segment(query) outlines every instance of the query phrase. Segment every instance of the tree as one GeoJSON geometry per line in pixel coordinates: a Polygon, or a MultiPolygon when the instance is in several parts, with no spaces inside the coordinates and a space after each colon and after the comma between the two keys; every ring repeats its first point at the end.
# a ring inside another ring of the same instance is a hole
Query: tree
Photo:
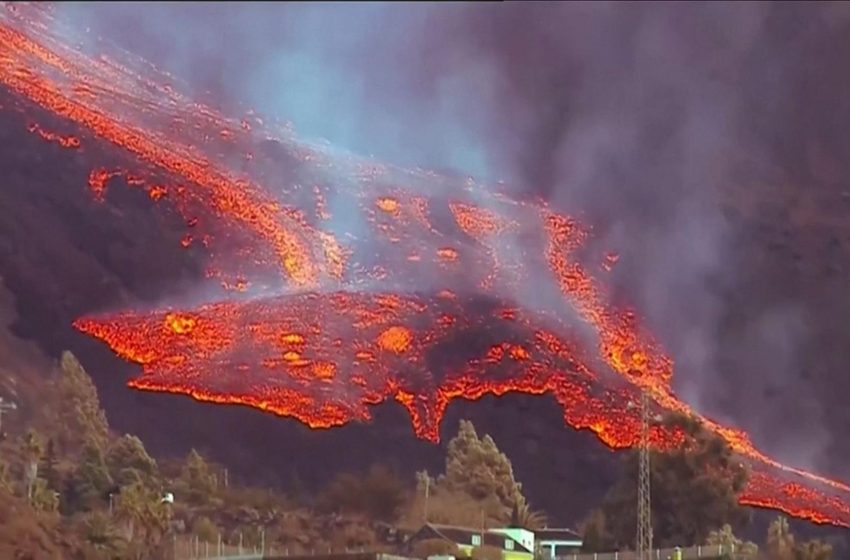
{"type": "Polygon", "coordinates": [[[758,547],[755,543],[743,541],[735,536],[730,525],[726,524],[718,530],[711,531],[706,540],[706,544],[710,546],[717,546],[722,547],[724,551],[728,551],[735,550],[735,559],[746,560],[755,560],[758,556],[758,547]]]}
{"type": "Polygon", "coordinates": [[[790,530],[787,518],[780,516],[770,524],[768,529],[767,542],[767,550],[771,560],[795,560],[796,552],[795,540],[793,535],[790,530]]]}
{"type": "Polygon", "coordinates": [[[45,479],[41,478],[37,478],[33,487],[31,501],[32,507],[39,511],[54,513],[59,510],[59,500],[58,493],[49,487],[45,479]]]}
{"type": "Polygon", "coordinates": [[[58,459],[56,451],[56,447],[54,439],[52,437],[48,439],[42,465],[40,469],[48,487],[53,489],[57,489],[61,487],[61,479],[58,467],[58,459]]]}
{"type": "Polygon", "coordinates": [[[181,490],[185,495],[187,500],[196,504],[202,504],[207,503],[214,494],[216,489],[216,478],[210,466],[207,462],[196,450],[192,449],[188,455],[183,466],[179,481],[179,486],[181,490]]]}
{"type": "Polygon", "coordinates": [[[136,483],[122,488],[116,501],[115,512],[115,518],[123,524],[126,541],[137,550],[152,549],[159,544],[168,527],[168,515],[167,508],[161,503],[159,494],[139,483],[136,483]]]}
{"type": "MultiPolygon", "coordinates": [[[[738,502],[737,496],[746,483],[748,471],[737,459],[725,440],[710,432],[696,419],[672,414],[664,420],[669,430],[682,434],[685,442],[675,450],[651,451],[652,520],[656,545],[664,547],[680,546],[705,541],[710,531],[717,529],[727,523],[733,526],[745,523],[749,518],[747,511],[738,502]]],[[[636,523],[638,454],[635,450],[627,455],[622,476],[606,496],[601,507],[605,517],[607,535],[603,538],[617,548],[626,547],[634,548],[635,543],[636,523]]]]}
{"type": "Polygon", "coordinates": [[[22,443],[22,454],[24,458],[24,482],[27,501],[31,503],[35,486],[39,471],[39,465],[44,451],[44,447],[41,436],[35,431],[31,429],[27,433],[22,443]]]}
{"type": "Polygon", "coordinates": [[[401,508],[407,499],[407,490],[404,484],[394,472],[384,465],[375,463],[369,470],[363,480],[364,508],[366,512],[372,519],[387,522],[394,522],[398,517],[401,508]]]}
{"type": "Polygon", "coordinates": [[[768,529],[767,540],[767,548],[769,560],[830,560],[832,556],[832,548],[829,544],[816,540],[800,543],[796,543],[794,536],[791,532],[787,518],[779,515],[771,524],[768,529]]]}
{"type": "Polygon", "coordinates": [[[63,496],[63,507],[72,513],[81,509],[89,509],[109,498],[107,494],[114,485],[114,481],[110,475],[102,449],[94,443],[89,443],[84,447],[79,465],[65,485],[66,490],[63,496]]]}
{"type": "Polygon", "coordinates": [[[83,553],[85,558],[102,557],[111,559],[124,557],[123,553],[126,543],[117,530],[111,518],[102,512],[93,512],[83,516],[81,526],[78,530],[83,540],[83,553]]]}
{"type": "Polygon", "coordinates": [[[610,550],[614,548],[606,522],[605,513],[600,509],[596,509],[590,516],[584,526],[582,544],[582,550],[585,552],[602,552],[610,550]]]}
{"type": "Polygon", "coordinates": [[[796,560],[831,560],[833,550],[831,545],[818,540],[814,540],[803,543],[796,548],[795,555],[796,560]]]}
{"type": "Polygon", "coordinates": [[[208,517],[204,516],[197,518],[193,524],[192,533],[197,536],[200,542],[212,543],[216,542],[221,532],[219,529],[208,517]]]}
{"type": "Polygon", "coordinates": [[[137,482],[149,484],[157,477],[157,463],[149,456],[141,440],[135,436],[127,434],[111,443],[106,456],[106,464],[113,480],[118,484],[124,486],[137,482]]]}
{"type": "Polygon", "coordinates": [[[108,440],[108,426],[105,415],[100,406],[97,391],[90,377],[73,354],[67,351],[62,354],[60,364],[60,375],[56,385],[58,405],[54,422],[58,430],[56,439],[62,453],[66,455],[73,455],[80,452],[87,444],[93,444],[104,448],[108,440]]]}
{"type": "Polygon", "coordinates": [[[505,521],[501,505],[494,499],[485,503],[474,499],[464,492],[457,490],[451,490],[440,484],[426,472],[417,472],[417,488],[415,496],[409,503],[404,519],[404,525],[411,528],[419,528],[425,520],[432,523],[472,527],[480,527],[482,523],[482,513],[486,524],[496,524],[501,525],[505,521]]]}
{"type": "Polygon", "coordinates": [[[115,518],[123,525],[124,537],[128,541],[132,541],[136,536],[136,531],[137,527],[144,518],[145,503],[145,498],[144,491],[140,485],[131,485],[122,489],[116,500],[114,511],[115,518]]]}
{"type": "Polygon", "coordinates": [[[545,513],[531,510],[522,494],[521,484],[515,480],[510,460],[498,448],[490,436],[479,437],[472,423],[461,419],[457,435],[448,442],[445,473],[436,481],[426,473],[417,473],[417,491],[406,515],[407,522],[412,525],[421,523],[426,515],[429,522],[481,527],[482,521],[485,526],[502,525],[509,522],[515,509],[518,523],[531,528],[545,523],[545,513]],[[426,501],[426,485],[428,497],[426,501]]]}
{"type": "Polygon", "coordinates": [[[515,504],[511,516],[510,526],[523,528],[528,530],[535,531],[542,529],[547,525],[547,517],[544,511],[532,510],[527,501],[523,500],[515,504]]]}
{"type": "Polygon", "coordinates": [[[348,473],[342,473],[332,480],[319,497],[318,504],[321,510],[364,514],[374,520],[388,522],[392,522],[397,519],[401,508],[407,498],[405,486],[393,472],[384,465],[377,464],[372,466],[363,477],[348,473]]]}
{"type": "Polygon", "coordinates": [[[472,423],[467,420],[461,420],[458,433],[448,444],[445,473],[440,482],[451,490],[461,490],[477,501],[495,498],[508,514],[515,505],[523,501],[520,484],[514,478],[512,466],[506,455],[499,450],[494,441],[489,435],[479,438],[472,423]]]}
{"type": "Polygon", "coordinates": [[[10,477],[10,471],[9,464],[4,461],[0,460],[0,491],[4,491],[8,493],[13,493],[13,483],[10,477]]]}

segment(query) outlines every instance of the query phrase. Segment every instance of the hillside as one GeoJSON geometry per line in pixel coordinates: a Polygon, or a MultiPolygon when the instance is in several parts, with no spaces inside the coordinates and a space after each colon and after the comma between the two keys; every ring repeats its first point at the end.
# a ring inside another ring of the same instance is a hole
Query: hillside
{"type": "MultiPolygon", "coordinates": [[[[138,190],[115,187],[105,205],[93,202],[84,189],[93,165],[132,167],[126,154],[15,98],[5,97],[0,130],[5,147],[0,163],[7,180],[0,216],[0,270],[15,304],[14,335],[37,343],[52,359],[64,348],[73,349],[95,376],[113,426],[140,435],[158,453],[185,452],[190,445],[208,448],[214,456],[257,481],[285,484],[297,477],[318,485],[339,467],[327,457],[338,457],[343,443],[356,442],[356,452],[348,451],[339,461],[356,468],[388,454],[407,471],[436,462],[437,449],[412,438],[407,419],[396,405],[382,405],[373,424],[316,432],[289,421],[238,408],[201,405],[184,398],[136,393],[123,388],[126,377],[136,369],[115,359],[109,352],[71,331],[70,322],[80,315],[117,309],[153,307],[178,297],[202,275],[203,256],[198,249],[181,250],[182,223],[178,216],[155,212],[138,190]],[[82,146],[68,150],[45,138],[37,130],[76,135],[82,146]],[[261,453],[275,444],[274,458],[261,453]]],[[[846,381],[841,373],[849,346],[840,325],[849,305],[844,286],[848,236],[843,214],[846,203],[842,164],[843,142],[816,134],[826,128],[823,115],[806,111],[795,116],[805,133],[770,152],[752,151],[762,159],[742,162],[741,180],[724,192],[722,214],[732,235],[725,273],[716,283],[707,278],[714,300],[717,355],[702,369],[687,369],[674,380],[688,398],[709,414],[749,429],[757,443],[786,461],[843,476],[848,453],[841,435],[848,420],[839,400],[846,381]]],[[[446,424],[449,428],[462,413],[503,441],[535,503],[570,522],[610,476],[610,453],[586,436],[562,428],[559,413],[549,399],[512,396],[452,406],[446,424]],[[568,485],[553,483],[564,470],[569,471],[568,485]],[[577,504],[560,514],[566,502],[577,504]]],[[[647,314],[651,329],[664,341],[673,340],[687,317],[686,310],[668,324],[650,310],[647,314]]],[[[624,254],[613,276],[628,295],[635,263],[642,254],[624,254]]],[[[753,134],[765,133],[757,120],[753,134]]]]}
{"type": "MultiPolygon", "coordinates": [[[[181,220],[153,212],[143,194],[119,188],[105,205],[93,202],[85,190],[92,159],[112,161],[121,168],[127,157],[110,147],[84,138],[82,150],[66,150],[26,130],[32,120],[48,130],[76,132],[37,108],[6,98],[0,104],[25,110],[0,112],[0,132],[6,145],[15,147],[0,154],[0,165],[8,179],[0,223],[0,267],[17,315],[6,314],[15,336],[37,343],[50,358],[36,355],[32,363],[48,363],[65,348],[76,352],[96,381],[111,425],[120,431],[138,434],[154,454],[184,454],[192,447],[208,450],[211,456],[231,467],[234,473],[256,482],[289,485],[295,478],[316,489],[339,470],[359,470],[380,459],[410,474],[424,467],[436,469],[444,450],[414,438],[406,412],[393,403],[380,406],[371,425],[356,424],[333,430],[314,431],[294,422],[240,407],[204,405],[183,397],[141,393],[127,389],[123,384],[136,369],[112,356],[109,351],[70,328],[71,322],[80,315],[127,306],[153,306],[161,297],[172,297],[202,273],[200,263],[179,246],[181,220]]],[[[451,406],[443,427],[451,433],[462,416],[499,438],[528,488],[533,504],[552,512],[554,519],[577,520],[603,490],[613,475],[612,453],[597,443],[595,437],[562,428],[561,411],[552,399],[518,395],[451,406]]],[[[30,385],[33,373],[16,375],[30,385]]],[[[7,332],[7,344],[21,344],[7,332]]]]}

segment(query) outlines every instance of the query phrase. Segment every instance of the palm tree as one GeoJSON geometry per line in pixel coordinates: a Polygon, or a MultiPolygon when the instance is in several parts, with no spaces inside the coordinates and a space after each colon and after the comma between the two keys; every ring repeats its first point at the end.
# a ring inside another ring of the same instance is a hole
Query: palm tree
{"type": "Polygon", "coordinates": [[[726,524],[720,529],[709,533],[706,542],[707,545],[721,547],[725,550],[729,551],[734,550],[737,558],[744,560],[754,559],[758,557],[758,546],[751,542],[744,541],[735,536],[730,524],[726,524]]]}
{"type": "Polygon", "coordinates": [[[161,503],[158,494],[138,483],[122,488],[118,497],[115,510],[115,516],[123,525],[126,539],[130,547],[139,551],[150,550],[157,546],[161,545],[162,537],[166,534],[168,527],[168,512],[171,505],[161,503]]]}
{"type": "Polygon", "coordinates": [[[548,522],[545,512],[538,510],[532,510],[525,499],[517,499],[514,505],[511,518],[511,525],[515,527],[521,528],[533,531],[539,530],[545,527],[548,522]]]}
{"type": "Polygon", "coordinates": [[[132,541],[135,536],[138,523],[142,520],[145,510],[144,498],[142,490],[139,485],[132,485],[121,489],[117,499],[115,510],[115,518],[124,525],[125,537],[127,541],[132,541]]]}
{"type": "Polygon", "coordinates": [[[793,534],[791,534],[787,519],[783,516],[779,516],[770,526],[768,530],[767,543],[767,547],[771,557],[776,560],[794,560],[795,556],[795,542],[793,534]]]}
{"type": "Polygon", "coordinates": [[[22,445],[22,449],[26,464],[24,475],[24,479],[26,490],[27,502],[32,503],[33,492],[38,475],[38,467],[44,451],[44,446],[41,437],[33,430],[29,430],[26,435],[22,445]]]}

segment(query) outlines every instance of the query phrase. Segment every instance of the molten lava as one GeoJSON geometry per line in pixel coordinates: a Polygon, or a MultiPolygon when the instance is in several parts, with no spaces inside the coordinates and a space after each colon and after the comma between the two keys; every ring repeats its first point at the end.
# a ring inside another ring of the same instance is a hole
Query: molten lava
{"type": "MultiPolygon", "coordinates": [[[[211,254],[207,276],[223,288],[221,300],[195,308],[81,318],[74,323],[78,329],[107,343],[120,357],[141,365],[142,373],[128,383],[138,389],[187,394],[203,401],[249,405],[320,428],[370,419],[370,407],[391,398],[409,410],[416,435],[436,442],[441,419],[450,401],[516,392],[551,395],[563,406],[565,423],[577,429],[589,429],[613,449],[636,445],[640,423],[630,403],[647,390],[659,409],[695,414],[672,390],[673,362],[639,326],[635,313],[610,306],[605,290],[577,260],[576,252],[588,234],[579,223],[542,205],[511,200],[469,180],[461,182],[422,170],[403,170],[296,142],[288,128],[272,128],[253,116],[233,120],[181,96],[154,67],[128,56],[122,65],[105,54],[93,59],[72,48],[73,36],[40,5],[7,4],[0,13],[0,85],[56,115],[86,138],[108,142],[136,156],[138,170],[92,169],[88,184],[94,198],[108,204],[109,189],[120,183],[145,191],[152,202],[176,209],[190,230],[179,242],[190,251],[200,246],[211,254]]],[[[741,503],[778,509],[817,522],[850,526],[850,489],[842,483],[782,465],[761,453],[743,432],[704,418],[705,425],[725,439],[754,469],[741,503]]],[[[29,130],[68,149],[80,147],[78,136],[60,135],[35,124],[29,130]]],[[[653,426],[651,441],[660,448],[682,444],[684,434],[653,426]]],[[[603,258],[603,269],[610,269],[618,259],[614,253],[603,258]]]]}
{"type": "Polygon", "coordinates": [[[78,148],[81,144],[80,140],[76,136],[70,135],[62,135],[42,129],[38,124],[34,123],[29,125],[28,130],[33,133],[35,133],[45,140],[58,143],[61,147],[68,148],[78,148]]]}

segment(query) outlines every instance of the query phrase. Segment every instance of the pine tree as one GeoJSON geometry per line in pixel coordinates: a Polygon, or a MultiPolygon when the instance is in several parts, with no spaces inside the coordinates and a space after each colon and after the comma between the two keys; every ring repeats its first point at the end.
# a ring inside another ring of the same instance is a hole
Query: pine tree
{"type": "Polygon", "coordinates": [[[129,485],[137,482],[147,484],[153,483],[157,473],[157,465],[154,459],[150,457],[140,439],[134,435],[125,434],[110,445],[105,458],[111,478],[119,485],[129,485]]]}
{"type": "Polygon", "coordinates": [[[56,424],[62,427],[57,438],[57,442],[63,455],[73,455],[80,452],[85,445],[91,443],[105,449],[108,439],[108,426],[104,412],[101,408],[96,389],[90,377],[73,354],[67,351],[62,354],[60,365],[60,375],[56,385],[58,406],[56,424]]]}
{"type": "Polygon", "coordinates": [[[216,483],[215,476],[210,466],[204,458],[193,448],[186,458],[179,481],[181,489],[189,501],[200,504],[207,503],[214,494],[216,489],[216,483]]]}
{"type": "Polygon", "coordinates": [[[489,435],[479,438],[472,423],[466,420],[461,420],[458,433],[448,444],[445,475],[441,479],[441,483],[451,490],[464,492],[474,499],[483,501],[495,500],[504,512],[506,518],[515,505],[522,507],[525,501],[523,497],[521,484],[515,480],[510,460],[499,450],[494,441],[489,435]]]}
{"type": "Polygon", "coordinates": [[[48,487],[55,490],[61,488],[61,483],[60,474],[58,470],[58,460],[55,443],[52,437],[48,439],[44,455],[43,462],[41,469],[44,478],[48,487]]]}
{"type": "Polygon", "coordinates": [[[79,466],[74,473],[69,485],[67,500],[70,511],[90,508],[100,502],[108,500],[108,494],[114,484],[101,449],[96,443],[91,442],[84,447],[79,466]]]}

